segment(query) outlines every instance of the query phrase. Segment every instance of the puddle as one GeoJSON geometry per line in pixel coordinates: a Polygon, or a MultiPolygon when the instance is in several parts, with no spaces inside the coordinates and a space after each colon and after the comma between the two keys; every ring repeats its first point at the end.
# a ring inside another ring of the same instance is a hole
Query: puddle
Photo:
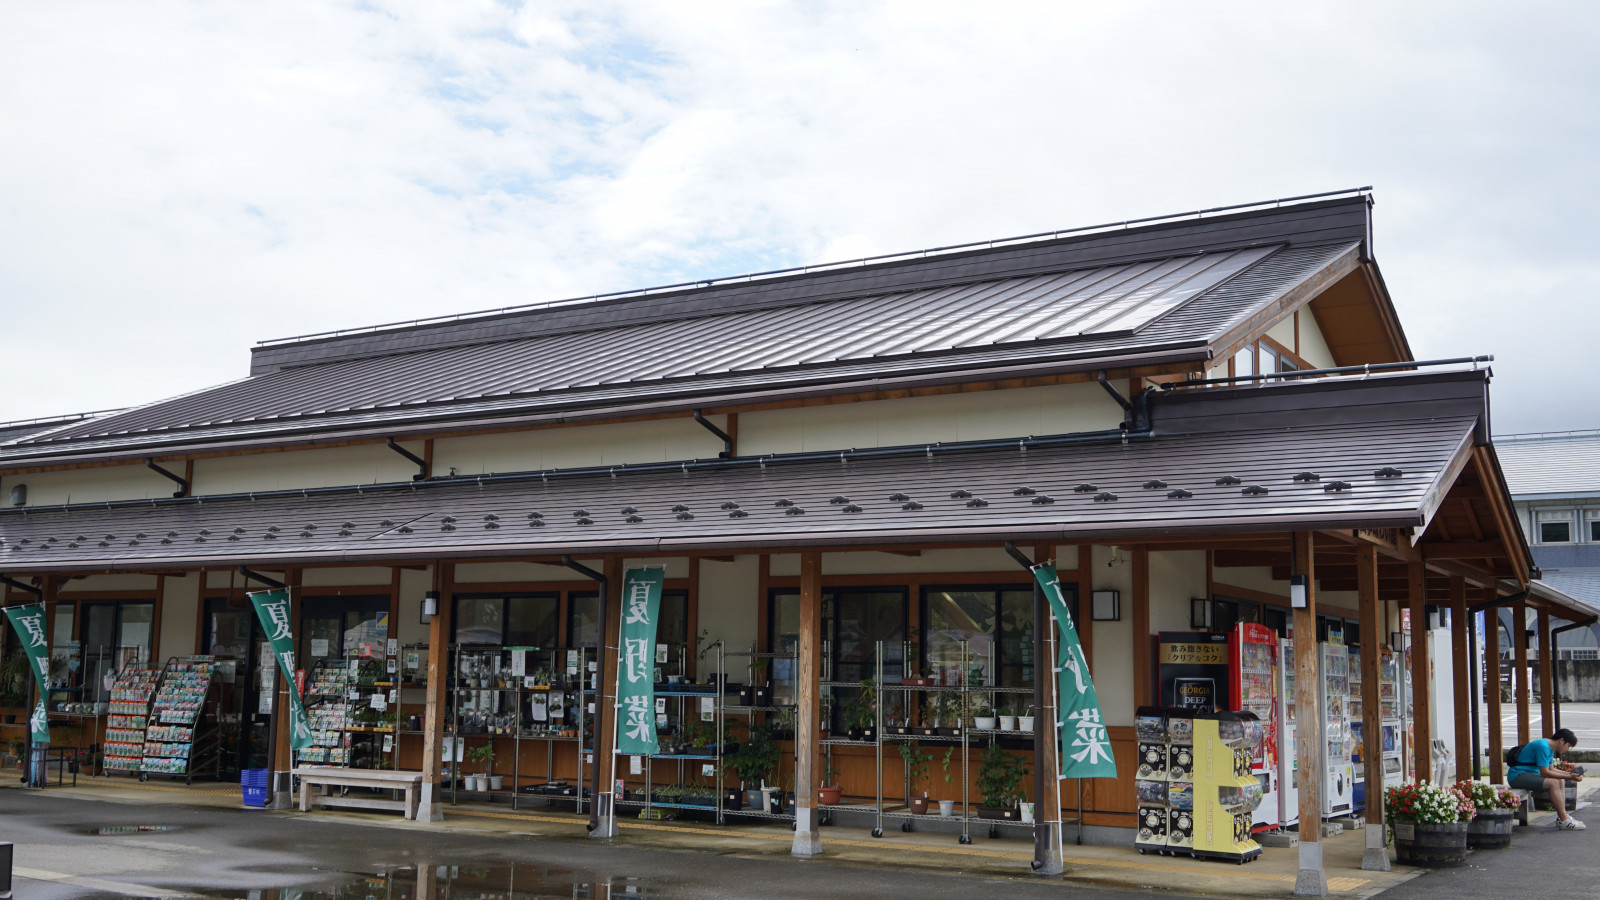
{"type": "Polygon", "coordinates": [[[85,833],[92,835],[124,835],[178,831],[182,830],[182,826],[170,825],[128,825],[124,826],[107,826],[88,829],[85,833]]]}
{"type": "Polygon", "coordinates": [[[384,874],[360,876],[332,887],[267,889],[237,893],[207,892],[212,896],[225,896],[246,900],[400,900],[430,900],[437,897],[453,900],[544,900],[548,898],[571,898],[575,900],[665,900],[675,895],[662,891],[659,881],[615,876],[604,878],[591,874],[530,865],[461,865],[400,868],[384,874]]]}

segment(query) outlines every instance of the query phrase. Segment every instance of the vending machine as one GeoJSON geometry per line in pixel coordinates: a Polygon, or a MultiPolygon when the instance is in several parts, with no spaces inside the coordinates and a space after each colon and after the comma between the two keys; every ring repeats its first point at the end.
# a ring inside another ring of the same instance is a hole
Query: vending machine
{"type": "Polygon", "coordinates": [[[1278,706],[1278,775],[1276,785],[1278,805],[1278,824],[1285,827],[1297,824],[1299,812],[1298,790],[1299,784],[1296,719],[1296,691],[1293,641],[1291,637],[1278,640],[1278,658],[1283,664],[1277,667],[1276,683],[1278,697],[1282,699],[1278,706]]]}
{"type": "Polygon", "coordinates": [[[1398,786],[1403,783],[1402,737],[1403,731],[1403,721],[1400,697],[1401,683],[1399,668],[1399,655],[1390,648],[1383,648],[1380,658],[1380,670],[1379,693],[1381,728],[1379,751],[1383,761],[1384,787],[1398,786]]]}
{"type": "Polygon", "coordinates": [[[1322,760],[1327,779],[1323,793],[1322,812],[1324,819],[1347,815],[1353,810],[1353,769],[1351,763],[1351,741],[1347,703],[1349,695],[1349,657],[1345,647],[1332,641],[1319,644],[1319,675],[1322,682],[1321,712],[1323,717],[1324,738],[1321,745],[1322,760]]]}
{"type": "Polygon", "coordinates": [[[1367,737],[1364,733],[1364,721],[1362,693],[1363,685],[1360,659],[1361,647],[1347,647],[1348,680],[1349,690],[1346,706],[1349,729],[1349,745],[1352,777],[1351,804],[1353,812],[1365,809],[1365,769],[1364,764],[1367,737]]]}
{"type": "Polygon", "coordinates": [[[1253,812],[1262,802],[1261,783],[1253,773],[1251,738],[1245,720],[1229,712],[1196,713],[1192,728],[1194,764],[1191,789],[1192,828],[1190,851],[1193,856],[1226,859],[1241,863],[1260,857],[1261,848],[1250,835],[1253,812]]]}
{"type": "Polygon", "coordinates": [[[1277,786],[1280,780],[1278,739],[1279,727],[1277,681],[1278,638],[1273,630],[1257,623],[1240,622],[1230,636],[1230,710],[1251,714],[1245,725],[1246,734],[1251,738],[1252,774],[1260,783],[1262,801],[1253,808],[1252,832],[1277,827],[1279,820],[1277,786]]]}

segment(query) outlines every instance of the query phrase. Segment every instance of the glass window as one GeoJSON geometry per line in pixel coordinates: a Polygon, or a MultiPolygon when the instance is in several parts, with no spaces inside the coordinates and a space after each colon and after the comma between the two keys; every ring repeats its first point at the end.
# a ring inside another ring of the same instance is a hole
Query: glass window
{"type": "Polygon", "coordinates": [[[1600,510],[1585,510],[1585,516],[1587,523],[1587,540],[1591,542],[1600,542],[1600,510]]]}
{"type": "Polygon", "coordinates": [[[1276,350],[1264,343],[1259,346],[1259,373],[1264,375],[1279,372],[1279,356],[1276,350]]]}
{"type": "Polygon", "coordinates": [[[550,648],[557,646],[559,633],[558,623],[559,607],[559,595],[548,595],[512,597],[506,600],[504,644],[510,646],[527,646],[550,648]]]}
{"type": "Polygon", "coordinates": [[[1573,541],[1572,510],[1558,510],[1556,511],[1541,511],[1536,513],[1538,538],[1539,543],[1567,543],[1573,541]]]}
{"type": "Polygon", "coordinates": [[[1244,347],[1234,357],[1234,371],[1236,376],[1247,376],[1256,374],[1256,358],[1254,345],[1244,347]]]}
{"type": "Polygon", "coordinates": [[[1032,686],[1034,677],[1032,591],[1030,587],[1013,589],[995,588],[928,589],[924,591],[925,613],[923,629],[927,657],[918,663],[929,674],[951,680],[960,676],[960,642],[967,641],[972,666],[983,683],[1012,687],[1032,686]]]}
{"type": "MultiPolygon", "coordinates": [[[[569,594],[568,647],[597,647],[599,606],[597,593],[581,594],[569,594]]],[[[676,646],[688,644],[688,593],[682,590],[664,590],[658,615],[657,630],[657,642],[676,646]]]]}
{"type": "Polygon", "coordinates": [[[569,595],[568,646],[572,648],[595,648],[598,643],[598,595],[594,593],[581,594],[575,593],[569,595]]]}
{"type": "Polygon", "coordinates": [[[389,630],[388,625],[389,615],[387,610],[377,611],[350,610],[344,614],[343,647],[344,656],[382,659],[387,657],[386,644],[389,630]]]}
{"type": "MultiPolygon", "coordinates": [[[[906,593],[901,589],[837,588],[824,591],[822,599],[822,637],[827,643],[830,657],[827,662],[834,681],[853,682],[877,678],[877,642],[884,642],[884,680],[897,683],[902,676],[906,635],[906,593]]],[[[775,590],[769,600],[769,645],[779,652],[791,652],[798,648],[799,614],[799,592],[792,590],[775,590]]],[[[773,673],[775,703],[793,703],[793,684],[788,667],[778,660],[773,673]]],[[[835,727],[842,721],[842,712],[859,689],[841,688],[833,690],[835,727]]]]}
{"type": "Polygon", "coordinates": [[[505,598],[498,597],[458,597],[455,601],[456,607],[455,641],[459,643],[496,644],[501,643],[505,598]]]}

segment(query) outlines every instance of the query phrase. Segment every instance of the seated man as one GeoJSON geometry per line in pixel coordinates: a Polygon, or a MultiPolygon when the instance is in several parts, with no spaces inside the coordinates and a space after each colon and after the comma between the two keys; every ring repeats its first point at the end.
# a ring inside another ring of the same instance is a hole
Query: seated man
{"type": "Polygon", "coordinates": [[[1585,824],[1569,816],[1565,806],[1565,782],[1581,780],[1581,775],[1566,772],[1553,768],[1556,753],[1565,753],[1576,745],[1578,739],[1570,729],[1563,728],[1558,730],[1547,739],[1536,739],[1523,746],[1514,766],[1508,771],[1508,781],[1512,787],[1538,792],[1541,788],[1546,791],[1558,817],[1557,828],[1567,830],[1584,830],[1585,824]]]}

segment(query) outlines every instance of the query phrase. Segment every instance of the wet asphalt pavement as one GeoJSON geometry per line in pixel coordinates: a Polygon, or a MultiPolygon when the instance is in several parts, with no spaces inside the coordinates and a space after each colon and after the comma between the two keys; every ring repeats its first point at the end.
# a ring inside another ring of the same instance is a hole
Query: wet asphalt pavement
{"type": "MultiPolygon", "coordinates": [[[[734,855],[607,845],[588,839],[537,834],[537,821],[525,833],[500,836],[359,825],[325,816],[283,816],[209,807],[99,802],[29,791],[0,791],[0,841],[15,842],[18,869],[84,878],[72,884],[45,878],[16,878],[17,900],[127,896],[131,884],[193,896],[274,898],[278,897],[477,898],[683,898],[962,897],[1004,895],[1010,898],[1061,897],[1061,881],[862,868],[783,856],[748,859],[734,855]],[[180,825],[176,830],[98,834],[101,827],[180,825]]],[[[1140,895],[1132,890],[1072,888],[1073,896],[1122,900],[1140,895]]]]}
{"type": "MultiPolygon", "coordinates": [[[[539,822],[530,821],[526,832],[490,835],[368,825],[326,816],[272,815],[213,807],[102,802],[29,791],[0,791],[0,840],[16,843],[16,867],[38,877],[16,877],[17,900],[168,895],[307,900],[324,897],[516,900],[523,898],[879,898],[1062,897],[1123,900],[1152,893],[1016,876],[853,866],[829,860],[796,860],[780,854],[751,859],[738,854],[604,844],[584,838],[538,833],[539,822]]],[[[1433,871],[1379,895],[1386,900],[1467,900],[1537,894],[1600,897],[1600,807],[1588,807],[1578,814],[1592,826],[1586,832],[1558,832],[1545,828],[1518,829],[1512,849],[1474,852],[1466,868],[1433,871]]],[[[1168,890],[1157,893],[1169,897],[1197,896],[1168,890]]]]}

